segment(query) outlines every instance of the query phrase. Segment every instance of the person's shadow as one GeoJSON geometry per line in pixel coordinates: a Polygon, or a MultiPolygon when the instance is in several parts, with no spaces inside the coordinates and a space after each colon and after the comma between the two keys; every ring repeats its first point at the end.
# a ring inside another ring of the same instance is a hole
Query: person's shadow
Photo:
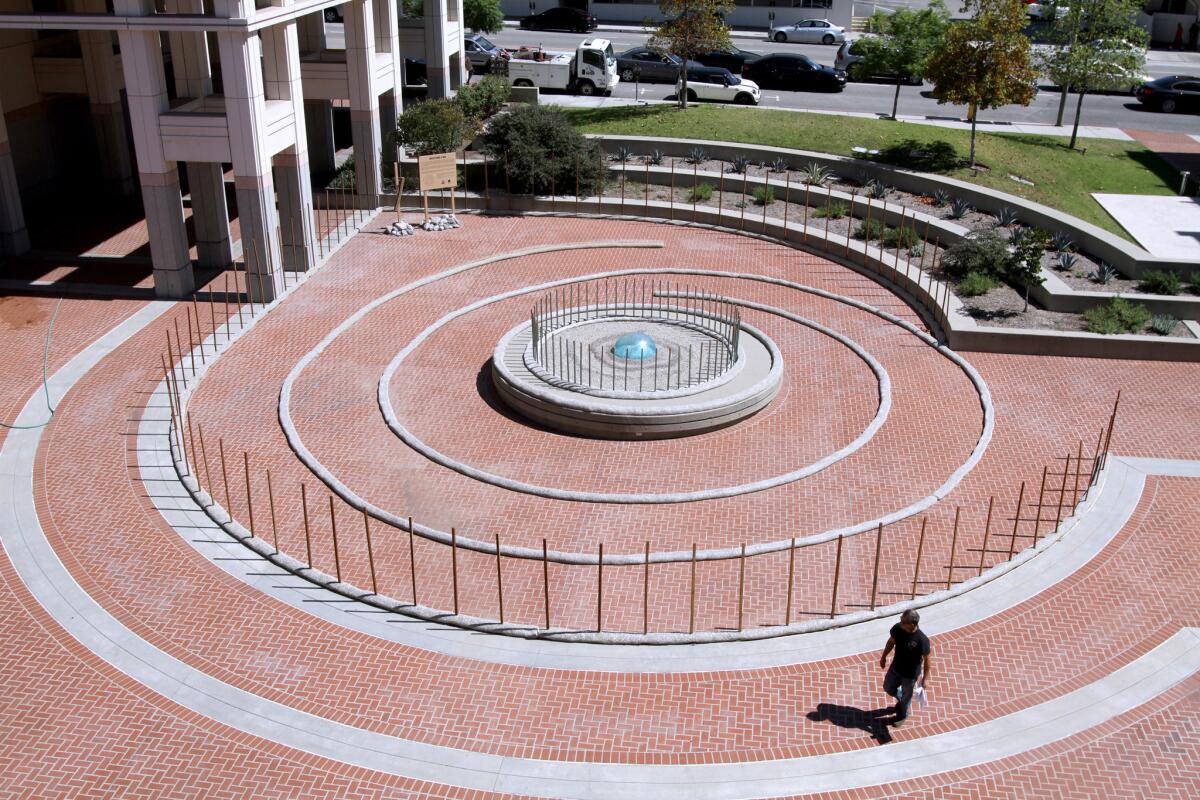
{"type": "Polygon", "coordinates": [[[880,744],[890,743],[892,739],[886,719],[894,716],[894,707],[890,706],[883,708],[867,711],[858,708],[825,703],[820,703],[817,708],[806,715],[808,719],[817,722],[828,722],[839,727],[863,730],[867,732],[880,744]]]}

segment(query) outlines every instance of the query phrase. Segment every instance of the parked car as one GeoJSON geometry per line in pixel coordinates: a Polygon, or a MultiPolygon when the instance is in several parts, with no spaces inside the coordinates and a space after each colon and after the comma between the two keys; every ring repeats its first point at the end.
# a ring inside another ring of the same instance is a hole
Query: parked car
{"type": "Polygon", "coordinates": [[[618,73],[622,82],[633,82],[637,80],[643,82],[656,82],[673,83],[678,80],[683,59],[673,54],[664,54],[645,47],[636,47],[616,55],[618,73]]]}
{"type": "Polygon", "coordinates": [[[840,42],[845,41],[845,29],[826,20],[802,20],[790,25],[771,28],[768,34],[768,39],[779,42],[819,43],[829,45],[840,42]]]}
{"type": "Polygon", "coordinates": [[[1052,2],[1041,3],[1036,0],[1024,0],[1026,13],[1029,18],[1043,20],[1052,21],[1069,13],[1069,7],[1052,2]]]}
{"type": "MultiPolygon", "coordinates": [[[[1146,49],[1130,44],[1119,44],[1104,50],[1100,55],[1100,62],[1093,73],[1090,91],[1132,93],[1140,86],[1150,81],[1150,77],[1141,71],[1137,71],[1121,66],[1136,60],[1144,60],[1146,49]],[[1132,58],[1140,55],[1140,59],[1132,58]]],[[[1057,45],[1039,43],[1032,46],[1035,62],[1044,62],[1052,60],[1061,46],[1057,45]]],[[[1053,75],[1043,71],[1040,77],[1042,81],[1057,85],[1053,75]]]]}
{"type": "Polygon", "coordinates": [[[1148,107],[1167,113],[1173,113],[1177,111],[1200,111],[1200,77],[1194,76],[1177,75],[1164,77],[1145,83],[1136,90],[1135,95],[1137,100],[1148,107]]]}
{"type": "Polygon", "coordinates": [[[506,50],[496,45],[479,33],[466,33],[464,37],[464,48],[474,73],[485,73],[490,72],[494,60],[508,58],[509,54],[506,50]]]}
{"type": "Polygon", "coordinates": [[[760,58],[761,54],[749,52],[731,45],[728,50],[716,50],[696,56],[694,60],[700,64],[711,67],[717,67],[726,69],[736,74],[740,74],[747,63],[752,62],[760,58]]]}
{"type": "MultiPolygon", "coordinates": [[[[760,88],[755,82],[735,75],[727,69],[701,66],[689,67],[687,74],[688,83],[687,92],[688,101],[707,100],[737,103],[747,105],[757,105],[760,100],[760,88]]],[[[676,85],[676,93],[683,91],[683,83],[680,79],[676,85]]]]}
{"type": "Polygon", "coordinates": [[[743,75],[752,80],[762,87],[801,91],[841,91],[845,88],[846,72],[818,64],[806,56],[787,54],[770,54],[746,65],[743,75]]]}
{"type": "MultiPolygon", "coordinates": [[[[865,60],[861,54],[862,42],[871,37],[863,37],[850,41],[843,42],[837,52],[834,63],[834,68],[845,72],[849,80],[859,81],[873,79],[879,79],[894,82],[896,78],[895,73],[866,74],[862,68],[856,66],[865,60]]],[[[902,82],[911,85],[922,85],[923,79],[919,76],[901,76],[902,82]]]]}
{"type": "Polygon", "coordinates": [[[556,7],[531,16],[524,17],[520,21],[520,28],[527,30],[564,31],[585,33],[596,29],[597,22],[594,16],[575,9],[563,7],[556,7]]]}

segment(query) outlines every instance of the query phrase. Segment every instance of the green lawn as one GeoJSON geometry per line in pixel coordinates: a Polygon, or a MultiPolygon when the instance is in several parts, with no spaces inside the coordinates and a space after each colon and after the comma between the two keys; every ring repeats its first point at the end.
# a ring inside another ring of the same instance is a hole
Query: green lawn
{"type": "Polygon", "coordinates": [[[1079,142],[1087,148],[1086,155],[1067,149],[1065,138],[1033,135],[979,133],[977,140],[977,160],[982,168],[977,172],[957,165],[969,153],[969,131],[884,120],[761,109],[698,106],[682,111],[672,106],[653,106],[566,110],[569,117],[584,132],[705,139],[787,147],[851,157],[854,145],[895,153],[893,163],[927,170],[1014,194],[1064,211],[1128,239],[1127,235],[1089,194],[1093,192],[1170,195],[1178,181],[1177,173],[1150,151],[1136,142],[1086,139],[1079,142]],[[908,153],[916,149],[936,155],[923,165],[905,163],[908,153]],[[1013,174],[1033,183],[1031,187],[1010,178],[1013,174]]]}

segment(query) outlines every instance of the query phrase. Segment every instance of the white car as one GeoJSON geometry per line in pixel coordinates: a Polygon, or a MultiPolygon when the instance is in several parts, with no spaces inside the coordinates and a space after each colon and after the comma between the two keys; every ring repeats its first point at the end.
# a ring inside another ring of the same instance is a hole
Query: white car
{"type": "MultiPolygon", "coordinates": [[[[746,105],[757,105],[760,100],[760,88],[755,82],[740,77],[723,68],[701,67],[693,67],[687,71],[687,101],[705,100],[731,102],[746,105]]],[[[676,94],[683,90],[683,82],[681,78],[676,85],[676,94]]]]}
{"type": "Polygon", "coordinates": [[[819,43],[829,45],[845,41],[845,29],[826,20],[802,20],[790,25],[771,28],[768,34],[768,39],[779,42],[819,43]]]}
{"type": "Polygon", "coordinates": [[[1070,11],[1069,7],[1051,2],[1040,3],[1035,0],[1025,0],[1026,6],[1026,13],[1029,18],[1034,19],[1054,20],[1067,15],[1070,11]]]}

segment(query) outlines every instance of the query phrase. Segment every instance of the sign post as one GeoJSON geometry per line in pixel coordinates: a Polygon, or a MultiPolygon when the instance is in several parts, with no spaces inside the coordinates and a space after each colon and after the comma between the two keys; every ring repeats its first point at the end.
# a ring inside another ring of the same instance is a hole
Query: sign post
{"type": "Polygon", "coordinates": [[[447,153],[428,155],[418,157],[419,186],[424,204],[425,221],[429,222],[428,201],[428,192],[435,189],[451,188],[452,192],[452,209],[453,207],[453,190],[457,181],[457,174],[455,153],[447,153]]]}

